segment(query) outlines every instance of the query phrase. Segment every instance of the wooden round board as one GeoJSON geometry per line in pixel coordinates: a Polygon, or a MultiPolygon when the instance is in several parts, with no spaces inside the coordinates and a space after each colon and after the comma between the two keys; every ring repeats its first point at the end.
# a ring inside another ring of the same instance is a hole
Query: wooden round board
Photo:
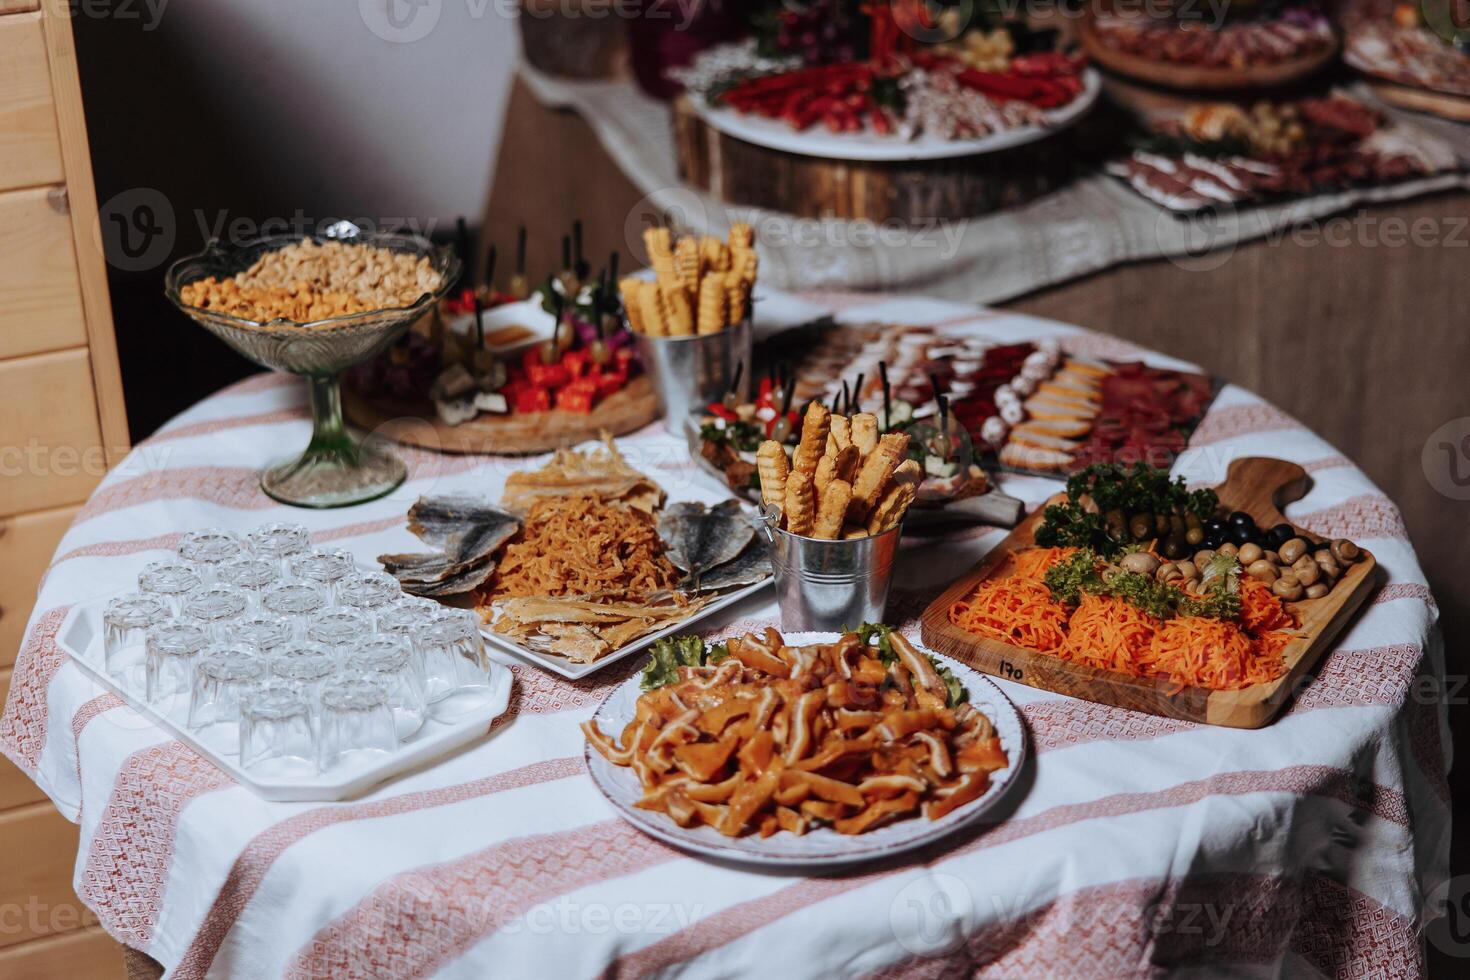
{"type": "Polygon", "coordinates": [[[1078,38],[1083,48],[1095,63],[1118,74],[1149,83],[1175,89],[1218,91],[1277,87],[1314,73],[1333,60],[1337,53],[1337,45],[1316,54],[1266,66],[1257,66],[1236,70],[1177,64],[1144,58],[1114,49],[1102,43],[1095,32],[1090,17],[1084,17],[1077,26],[1078,38]]]}
{"type": "Polygon", "coordinates": [[[646,426],[659,416],[657,398],[648,375],[639,375],[627,387],[598,403],[591,413],[583,414],[558,410],[536,413],[497,415],[484,414],[454,427],[441,421],[428,401],[402,402],[364,397],[346,386],[342,389],[345,418],[358,428],[403,444],[436,451],[460,454],[530,454],[546,452],[599,437],[604,432],[613,436],[625,435],[646,426]]]}
{"type": "MultiPolygon", "coordinates": [[[[970,633],[949,622],[948,609],[1001,567],[1010,553],[1031,546],[1045,508],[1039,508],[968,573],[964,574],[928,607],[922,617],[922,639],[927,646],[992,675],[1074,697],[1157,715],[1229,727],[1256,728],[1265,725],[1277,714],[1377,584],[1376,561],[1365,549],[1360,560],[1348,568],[1330,593],[1320,599],[1287,603],[1301,621],[1299,635],[1282,650],[1287,671],[1276,680],[1237,690],[1213,690],[1089,667],[970,633]]],[[[1311,480],[1299,465],[1280,460],[1252,456],[1232,462],[1225,483],[1216,488],[1223,506],[1248,513],[1263,527],[1287,522],[1279,509],[1304,495],[1311,480]]]]}

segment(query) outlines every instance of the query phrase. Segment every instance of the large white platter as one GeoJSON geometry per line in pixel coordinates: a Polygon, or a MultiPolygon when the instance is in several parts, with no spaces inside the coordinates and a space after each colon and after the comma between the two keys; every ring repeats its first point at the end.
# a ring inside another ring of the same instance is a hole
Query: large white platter
{"type": "Polygon", "coordinates": [[[489,732],[490,723],[507,709],[513,679],[507,667],[490,661],[491,688],[460,691],[431,707],[430,716],[419,731],[400,742],[397,751],[372,760],[349,762],[324,774],[297,770],[262,774],[261,770],[248,771],[239,766],[238,755],[225,745],[190,731],[187,725],[188,695],[175,696],[159,706],[147,703],[142,690],[108,675],[103,665],[102,616],[110,596],[81,603],[71,609],[58,632],[58,645],[94,680],[126,701],[132,708],[204,756],[239,783],[266,800],[290,802],[334,802],[355,798],[390,778],[451,753],[489,732]]]}
{"type": "Polygon", "coordinates": [[[801,155],[853,161],[885,162],[948,159],[995,152],[1037,141],[1073,124],[1089,111],[1098,98],[1101,88],[1100,75],[1089,66],[1082,74],[1084,89],[1071,103],[1046,113],[1046,124],[1016,127],[976,138],[953,140],[923,134],[910,141],[896,135],[884,136],[869,132],[833,133],[819,126],[797,131],[787,123],[752,114],[744,114],[730,108],[712,106],[701,97],[691,98],[692,108],[709,126],[724,134],[759,146],[801,155]]]}
{"type": "MultiPolygon", "coordinates": [[[[818,828],[800,837],[781,831],[769,837],[727,837],[707,826],[681,828],[664,814],[640,809],[634,805],[644,793],[633,769],[612,764],[587,743],[583,752],[592,780],[622,816],[647,834],[673,846],[701,856],[747,864],[776,867],[836,866],[877,859],[919,848],[981,820],[1001,802],[1028,761],[1026,728],[1015,706],[993,682],[955,660],[919,646],[954,673],[970,694],[970,702],[992,720],[1011,766],[992,774],[990,786],[982,796],[934,822],[918,817],[897,821],[860,835],[846,836],[830,828],[818,828]]],[[[591,719],[603,732],[616,736],[635,715],[641,675],[635,675],[610,693],[591,719]]],[[[834,642],[837,633],[795,633],[785,635],[788,645],[834,642]]]]}
{"type": "Polygon", "coordinates": [[[687,618],[637,640],[591,663],[580,663],[565,657],[533,650],[515,643],[505,637],[486,628],[482,630],[482,635],[492,646],[568,679],[575,680],[580,679],[644,650],[660,639],[688,631],[694,624],[723,609],[767,587],[773,580],[769,578],[756,584],[741,587],[721,595],[687,618]]]}

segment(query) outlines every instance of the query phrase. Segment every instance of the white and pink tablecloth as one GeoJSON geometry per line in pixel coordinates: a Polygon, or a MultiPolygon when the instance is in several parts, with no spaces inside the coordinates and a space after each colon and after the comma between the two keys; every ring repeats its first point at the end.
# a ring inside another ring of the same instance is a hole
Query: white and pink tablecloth
{"type": "MultiPolygon", "coordinates": [[[[310,423],[301,382],[269,373],[247,379],[194,406],[137,447],[97,490],[63,540],[41,586],[0,725],[0,745],[82,829],[74,887],[111,935],[163,963],[172,977],[728,976],[1142,974],[1161,967],[1408,977],[1421,972],[1424,897],[1448,874],[1447,736],[1438,684],[1443,674],[1435,607],[1396,509],[1347,459],[1285,414],[1235,386],[1224,389],[1175,470],[1197,483],[1218,482],[1234,457],[1268,454],[1302,463],[1315,485],[1287,514],[1314,532],[1353,538],[1376,552],[1386,580],[1282,717],[1259,732],[1215,728],[1123,711],[1000,682],[1029,722],[1035,756],[1001,821],[904,859],[820,878],[756,872],[696,860],[647,838],[616,817],[583,770],[580,722],[637,663],[620,664],[577,684],[517,663],[510,712],[469,750],[347,804],[265,803],[95,685],[55,645],[56,631],[71,604],[129,586],[144,563],[164,556],[184,529],[288,519],[308,524],[317,543],[348,547],[363,561],[413,545],[403,514],[421,492],[497,485],[514,461],[405,452],[411,481],[391,498],[346,510],[315,512],[278,507],[257,489],[257,470],[305,441],[310,423]]],[[[1041,320],[914,298],[827,294],[772,298],[759,307],[766,327],[831,311],[843,320],[932,323],[1007,340],[1057,335],[1068,350],[1116,357],[1143,353],[1110,338],[1041,320]]],[[[982,528],[906,548],[889,617],[910,625],[935,591],[996,544],[1005,532],[982,528]]],[[[690,465],[682,443],[655,425],[621,442],[629,458],[669,487],[716,489],[690,465]]],[[[710,624],[719,632],[778,619],[769,591],[710,624]]],[[[1004,477],[1003,488],[1035,505],[1058,486],[1050,480],[1004,477]]]]}

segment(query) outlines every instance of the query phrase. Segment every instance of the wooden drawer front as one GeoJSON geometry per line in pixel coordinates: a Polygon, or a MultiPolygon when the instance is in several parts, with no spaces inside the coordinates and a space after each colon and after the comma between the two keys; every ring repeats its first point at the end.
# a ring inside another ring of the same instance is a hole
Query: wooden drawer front
{"type": "Polygon", "coordinates": [[[40,12],[19,13],[0,20],[0,100],[0,189],[60,182],[64,173],[40,12]]]}
{"type": "Polygon", "coordinates": [[[15,515],[82,502],[102,478],[105,463],[95,403],[89,356],[83,348],[0,362],[0,388],[6,409],[0,413],[0,515],[15,515]]]}
{"type": "Polygon", "coordinates": [[[43,936],[72,931],[97,923],[94,915],[77,899],[70,884],[79,846],[79,830],[56,811],[49,801],[0,813],[0,839],[5,842],[0,851],[0,938],[0,948],[13,946],[43,936]]]}
{"type": "Polygon", "coordinates": [[[0,951],[0,976],[28,980],[124,980],[125,972],[121,946],[99,927],[91,927],[32,941],[0,951]]]}
{"type": "Polygon", "coordinates": [[[0,577],[0,668],[14,663],[34,601],[40,578],[48,566],[57,544],[78,512],[77,506],[5,518],[0,516],[0,568],[5,571],[0,577]]]}
{"type": "MultiPolygon", "coordinates": [[[[70,221],[64,192],[58,188],[37,188],[0,194],[0,359],[78,346],[88,342],[70,221]]],[[[0,17],[0,53],[3,49],[4,19],[0,17]]],[[[0,176],[7,172],[0,162],[0,176]]]]}

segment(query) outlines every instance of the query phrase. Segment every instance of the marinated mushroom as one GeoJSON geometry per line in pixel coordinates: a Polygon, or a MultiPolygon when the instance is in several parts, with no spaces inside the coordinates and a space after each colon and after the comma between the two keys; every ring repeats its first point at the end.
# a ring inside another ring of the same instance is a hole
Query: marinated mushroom
{"type": "Polygon", "coordinates": [[[1227,542],[1219,546],[1218,553],[1232,556],[1236,556],[1238,552],[1238,546],[1232,542],[1227,542]]]}
{"type": "Polygon", "coordinates": [[[1134,552],[1124,556],[1120,562],[1121,567],[1127,571],[1150,576],[1158,570],[1160,562],[1154,555],[1147,552],[1134,552]]]}
{"type": "Polygon", "coordinates": [[[1330,587],[1326,584],[1319,582],[1307,587],[1304,594],[1306,599],[1315,599],[1323,597],[1329,593],[1330,587]]]}
{"type": "Polygon", "coordinates": [[[1237,553],[1237,557],[1242,565],[1249,565],[1262,558],[1264,554],[1263,549],[1258,545],[1254,543],[1248,543],[1240,546],[1237,553]]]}
{"type": "Polygon", "coordinates": [[[1158,569],[1156,575],[1159,582],[1176,582],[1182,579],[1183,575],[1181,570],[1177,564],[1172,562],[1161,565],[1158,569]]]}
{"type": "Polygon", "coordinates": [[[1273,583],[1272,588],[1274,594],[1287,601],[1294,601],[1302,598],[1305,590],[1295,575],[1289,572],[1283,574],[1273,583]]]}
{"type": "Polygon", "coordinates": [[[1212,549],[1201,549],[1194,554],[1192,559],[1197,568],[1204,569],[1217,553],[1212,549]]]}
{"type": "Polygon", "coordinates": [[[1281,561],[1287,564],[1293,564],[1308,552],[1308,547],[1305,541],[1298,537],[1294,537],[1281,545],[1278,551],[1281,561]]]}
{"type": "Polygon", "coordinates": [[[1177,562],[1176,564],[1183,578],[1187,580],[1198,578],[1202,572],[1191,560],[1185,559],[1177,562]]]}
{"type": "Polygon", "coordinates": [[[1361,555],[1360,550],[1356,544],[1346,539],[1336,539],[1331,544],[1330,549],[1333,555],[1343,564],[1351,564],[1357,561],[1361,555]]]}
{"type": "Polygon", "coordinates": [[[1270,562],[1274,565],[1278,565],[1282,564],[1279,553],[1273,550],[1267,550],[1263,552],[1263,559],[1270,562]]]}
{"type": "Polygon", "coordinates": [[[1315,562],[1308,557],[1292,566],[1292,572],[1301,585],[1309,587],[1319,581],[1321,577],[1321,571],[1315,562]]]}
{"type": "Polygon", "coordinates": [[[1255,579],[1268,584],[1272,583],[1279,577],[1276,565],[1266,559],[1259,559],[1247,566],[1246,573],[1255,579]]]}

